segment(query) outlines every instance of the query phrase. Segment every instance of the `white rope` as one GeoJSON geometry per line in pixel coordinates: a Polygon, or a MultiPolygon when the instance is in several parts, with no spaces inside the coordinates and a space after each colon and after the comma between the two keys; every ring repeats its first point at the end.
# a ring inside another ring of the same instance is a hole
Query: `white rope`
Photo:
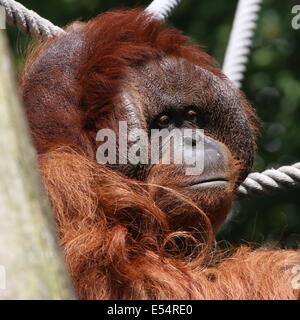
{"type": "MultiPolygon", "coordinates": [[[[228,46],[226,51],[223,68],[223,72],[232,80],[237,87],[241,86],[249,56],[252,41],[261,7],[262,0],[239,0],[238,6],[236,12],[228,46]]],[[[266,195],[270,195],[279,191],[289,190],[295,188],[300,187],[300,163],[297,163],[291,166],[284,166],[276,170],[272,168],[261,173],[256,172],[250,174],[238,189],[237,194],[237,198],[243,198],[266,195]]]]}
{"type": "Polygon", "coordinates": [[[257,172],[249,174],[246,179],[238,189],[237,196],[239,198],[247,198],[256,196],[269,195],[273,194],[279,191],[287,191],[296,188],[300,188],[300,161],[291,166],[283,166],[278,169],[269,169],[261,173],[257,173],[257,172]]]}
{"type": "Polygon", "coordinates": [[[166,20],[174,9],[179,5],[182,0],[155,0],[146,8],[146,12],[147,12],[153,15],[156,19],[161,20],[166,20]]]}
{"type": "Polygon", "coordinates": [[[223,68],[223,71],[227,77],[233,81],[237,87],[241,87],[241,81],[243,80],[244,74],[248,60],[253,37],[255,30],[259,13],[261,6],[262,0],[239,0],[238,6],[236,12],[228,46],[226,51],[223,68]]]}
{"type": "Polygon", "coordinates": [[[17,26],[19,30],[25,33],[31,34],[32,36],[40,38],[41,37],[50,38],[55,36],[65,31],[60,28],[54,25],[49,21],[41,17],[33,11],[26,8],[21,4],[13,0],[0,0],[0,5],[3,6],[6,12],[6,19],[10,25],[17,26]]]}

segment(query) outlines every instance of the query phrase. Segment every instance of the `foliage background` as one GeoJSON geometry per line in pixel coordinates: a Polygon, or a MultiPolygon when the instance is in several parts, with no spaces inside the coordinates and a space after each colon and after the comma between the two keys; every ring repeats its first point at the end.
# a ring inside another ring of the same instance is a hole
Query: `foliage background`
{"type": "MultiPolygon", "coordinates": [[[[273,0],[263,0],[263,7],[245,80],[243,84],[243,89],[263,121],[262,134],[258,142],[258,152],[254,170],[261,171],[268,168],[300,161],[300,67],[299,61],[300,53],[300,30],[293,30],[291,23],[293,16],[291,12],[293,6],[299,4],[299,1],[287,0],[283,1],[273,0]]],[[[294,247],[300,243],[300,190],[264,198],[249,200],[245,200],[235,204],[229,220],[218,235],[218,239],[226,243],[237,244],[243,242],[259,243],[272,242],[279,246],[286,247],[294,247]]],[[[170,18],[169,23],[180,29],[191,37],[195,43],[202,44],[207,52],[213,56],[222,64],[225,50],[228,40],[237,0],[185,0],[170,18]]],[[[32,9],[59,26],[63,26],[75,20],[85,21],[104,11],[116,8],[130,8],[134,6],[147,6],[151,0],[54,0],[50,1],[30,0],[19,1],[28,8],[32,9]]],[[[21,66],[30,37],[22,34],[14,28],[9,27],[8,31],[14,58],[17,70],[21,66]]]]}

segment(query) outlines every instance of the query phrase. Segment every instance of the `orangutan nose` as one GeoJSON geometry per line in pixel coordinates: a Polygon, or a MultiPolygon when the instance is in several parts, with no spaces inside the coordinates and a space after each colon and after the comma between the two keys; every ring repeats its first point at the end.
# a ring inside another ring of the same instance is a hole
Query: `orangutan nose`
{"type": "Polygon", "coordinates": [[[224,145],[207,136],[201,136],[194,135],[193,139],[190,137],[185,139],[185,150],[187,149],[191,151],[186,153],[185,154],[185,161],[187,165],[189,162],[189,160],[186,156],[189,156],[196,160],[195,165],[197,165],[200,170],[198,175],[190,182],[192,186],[200,185],[208,187],[211,186],[224,186],[228,184],[229,178],[229,162],[227,150],[224,145]]]}

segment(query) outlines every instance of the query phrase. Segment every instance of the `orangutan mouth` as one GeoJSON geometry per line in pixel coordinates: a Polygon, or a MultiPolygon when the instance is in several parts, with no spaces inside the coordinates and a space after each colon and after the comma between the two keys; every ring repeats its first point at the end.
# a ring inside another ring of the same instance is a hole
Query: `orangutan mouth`
{"type": "Polygon", "coordinates": [[[217,188],[226,188],[229,182],[229,179],[224,177],[212,177],[214,178],[203,179],[199,179],[192,182],[193,183],[189,185],[189,188],[194,189],[198,189],[217,188]]]}

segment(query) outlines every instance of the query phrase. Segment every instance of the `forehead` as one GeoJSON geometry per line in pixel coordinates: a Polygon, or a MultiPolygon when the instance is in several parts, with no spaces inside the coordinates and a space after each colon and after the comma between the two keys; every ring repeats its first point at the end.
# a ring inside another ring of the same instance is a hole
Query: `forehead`
{"type": "Polygon", "coordinates": [[[205,111],[213,107],[217,107],[222,109],[231,108],[241,108],[240,101],[235,90],[230,83],[225,77],[222,79],[208,70],[195,65],[188,61],[182,58],[168,57],[164,57],[159,59],[150,61],[143,65],[131,69],[126,78],[126,88],[139,100],[141,100],[143,112],[150,115],[162,113],[167,109],[172,108],[179,108],[191,105],[197,106],[205,111]]]}

